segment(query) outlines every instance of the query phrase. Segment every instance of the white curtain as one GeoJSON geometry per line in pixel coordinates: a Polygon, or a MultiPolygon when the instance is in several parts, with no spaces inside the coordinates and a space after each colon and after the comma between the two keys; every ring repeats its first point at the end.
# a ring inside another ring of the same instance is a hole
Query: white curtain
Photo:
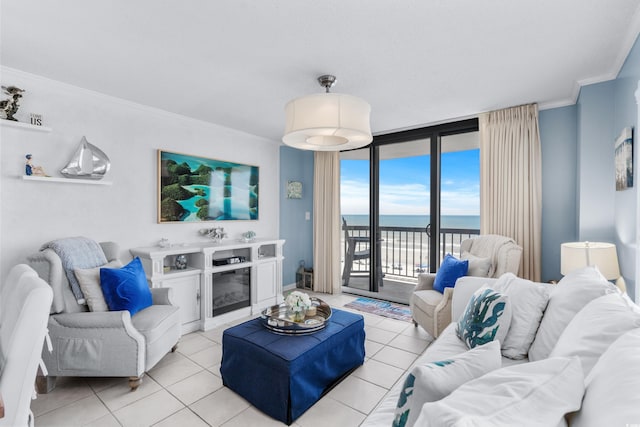
{"type": "Polygon", "coordinates": [[[498,234],[513,238],[523,249],[523,256],[520,268],[519,276],[535,281],[540,281],[541,263],[541,155],[538,121],[538,108],[536,103],[487,113],[480,116],[480,136],[481,234],[498,234]]]}
{"type": "Polygon", "coordinates": [[[340,161],[339,152],[328,151],[326,152],[315,152],[314,163],[314,221],[313,225],[314,251],[314,291],[333,294],[341,292],[340,265],[340,231],[341,227],[340,220],[340,161]]]}

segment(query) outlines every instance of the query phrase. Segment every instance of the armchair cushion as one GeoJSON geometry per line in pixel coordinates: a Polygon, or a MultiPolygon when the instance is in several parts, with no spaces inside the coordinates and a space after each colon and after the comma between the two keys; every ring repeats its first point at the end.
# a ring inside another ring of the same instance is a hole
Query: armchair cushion
{"type": "Polygon", "coordinates": [[[137,257],[125,266],[119,269],[104,268],[100,269],[100,279],[101,285],[105,299],[110,310],[114,311],[121,310],[128,310],[132,316],[139,311],[152,305],[152,297],[146,280],[146,276],[141,263],[140,259],[137,257]]]}
{"type": "Polygon", "coordinates": [[[466,251],[462,253],[461,258],[463,260],[468,260],[468,270],[467,275],[479,277],[488,277],[492,266],[491,258],[487,257],[482,257],[476,256],[466,251]]]}
{"type": "Polygon", "coordinates": [[[455,283],[457,279],[466,275],[468,270],[469,264],[469,260],[460,260],[454,257],[450,254],[447,254],[444,259],[436,275],[433,286],[433,289],[443,294],[445,287],[454,287],[455,283]]]}
{"type": "Polygon", "coordinates": [[[90,311],[109,311],[109,308],[106,303],[100,283],[100,268],[122,268],[122,263],[118,260],[114,260],[100,267],[85,269],[74,269],[74,273],[84,295],[90,311]]]}

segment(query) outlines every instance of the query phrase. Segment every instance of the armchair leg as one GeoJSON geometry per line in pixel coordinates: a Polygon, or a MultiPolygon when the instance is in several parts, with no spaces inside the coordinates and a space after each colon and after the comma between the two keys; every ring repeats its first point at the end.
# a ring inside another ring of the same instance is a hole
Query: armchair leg
{"type": "Polygon", "coordinates": [[[179,345],[178,341],[171,349],[171,351],[172,353],[176,351],[178,347],[178,343],[179,345]]]}
{"type": "Polygon", "coordinates": [[[136,391],[140,384],[141,384],[142,380],[144,374],[141,375],[137,377],[129,377],[129,385],[131,389],[131,391],[136,391]]]}
{"type": "Polygon", "coordinates": [[[416,326],[417,328],[418,324],[413,318],[412,320],[415,328],[416,326]]]}
{"type": "Polygon", "coordinates": [[[36,375],[36,390],[38,394],[46,394],[50,392],[54,389],[56,385],[56,381],[57,377],[52,376],[36,375]]]}

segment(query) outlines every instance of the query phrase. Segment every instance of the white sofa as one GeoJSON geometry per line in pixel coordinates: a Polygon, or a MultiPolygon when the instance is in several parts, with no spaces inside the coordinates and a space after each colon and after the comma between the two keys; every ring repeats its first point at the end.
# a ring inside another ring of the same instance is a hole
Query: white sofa
{"type": "MultiPolygon", "coordinates": [[[[521,324],[528,322],[533,339],[526,358],[516,359],[503,357],[511,328],[502,343],[502,354],[495,350],[498,369],[457,386],[442,399],[422,405],[413,421],[419,426],[496,426],[500,425],[539,426],[589,426],[640,425],[640,312],[640,308],[603,278],[596,269],[587,268],[569,275],[556,285],[534,283],[515,278],[512,283],[528,283],[544,290],[547,299],[538,319],[520,310],[521,324]],[[545,377],[545,369],[551,365],[573,366],[573,383],[555,372],[545,377]],[[525,384],[536,376],[540,377],[537,385],[525,384]]],[[[452,302],[452,322],[415,362],[409,372],[418,375],[418,367],[468,354],[469,348],[456,334],[457,321],[464,312],[473,293],[484,285],[495,288],[503,278],[491,279],[466,276],[457,281],[452,302]]],[[[406,397],[406,390],[417,393],[412,380],[410,390],[405,382],[408,373],[394,385],[361,426],[394,426],[395,413],[401,393],[406,397]]],[[[518,308],[514,307],[513,320],[518,308]]]]}

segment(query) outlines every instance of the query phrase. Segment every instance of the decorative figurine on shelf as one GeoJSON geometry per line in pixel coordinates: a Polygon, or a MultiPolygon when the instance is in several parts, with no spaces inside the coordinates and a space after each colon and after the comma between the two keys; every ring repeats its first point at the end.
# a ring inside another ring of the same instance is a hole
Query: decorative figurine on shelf
{"type": "Polygon", "coordinates": [[[32,154],[28,154],[24,157],[28,160],[26,160],[25,169],[25,174],[28,176],[38,176],[47,177],[46,173],[45,173],[43,168],[40,166],[36,166],[32,164],[32,154]]]}
{"type": "Polygon", "coordinates": [[[221,242],[223,238],[227,237],[227,233],[225,232],[223,227],[213,227],[215,228],[205,229],[201,229],[199,233],[208,237],[217,243],[221,242]]]}
{"type": "Polygon", "coordinates": [[[99,180],[103,178],[110,168],[110,160],[106,154],[100,149],[87,141],[86,137],[83,136],[78,148],[67,165],[60,171],[63,176],[69,178],[99,180]]]}
{"type": "Polygon", "coordinates": [[[0,101],[0,113],[3,119],[14,121],[19,121],[13,116],[17,113],[19,106],[19,100],[22,96],[23,90],[17,87],[13,86],[2,86],[3,92],[11,97],[5,100],[0,101]]]}
{"type": "Polygon", "coordinates": [[[253,231],[248,231],[242,234],[242,239],[240,239],[244,242],[250,242],[254,240],[256,236],[256,233],[253,231]]]}

